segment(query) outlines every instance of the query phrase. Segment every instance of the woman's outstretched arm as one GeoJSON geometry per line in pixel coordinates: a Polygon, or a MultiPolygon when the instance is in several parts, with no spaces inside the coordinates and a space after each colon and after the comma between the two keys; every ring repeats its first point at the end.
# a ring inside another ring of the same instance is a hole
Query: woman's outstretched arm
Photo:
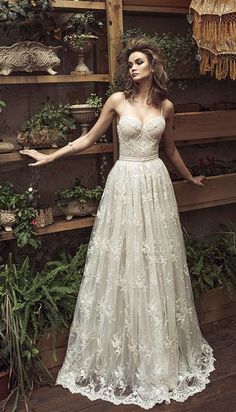
{"type": "Polygon", "coordinates": [[[82,136],[65,146],[48,155],[41,153],[36,150],[30,149],[21,150],[20,153],[31,157],[36,161],[28,165],[34,167],[37,166],[41,166],[48,163],[53,162],[54,160],[68,156],[74,153],[78,153],[88,148],[94,144],[98,140],[100,136],[106,132],[112,121],[116,113],[116,108],[120,98],[118,95],[120,93],[116,93],[109,97],[104,105],[98,120],[92,128],[87,134],[82,136]]]}
{"type": "Polygon", "coordinates": [[[174,167],[179,173],[187,182],[195,184],[200,186],[204,186],[203,182],[206,178],[202,175],[194,177],[186,166],[175,144],[174,140],[173,131],[174,109],[173,104],[168,100],[166,100],[164,108],[165,113],[166,117],[166,126],[165,131],[163,135],[163,139],[165,151],[168,158],[174,167]]]}

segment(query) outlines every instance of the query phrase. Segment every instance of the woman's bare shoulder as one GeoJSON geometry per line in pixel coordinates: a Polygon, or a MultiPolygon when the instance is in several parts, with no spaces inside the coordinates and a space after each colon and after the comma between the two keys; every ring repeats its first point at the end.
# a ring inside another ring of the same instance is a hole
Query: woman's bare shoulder
{"type": "Polygon", "coordinates": [[[166,117],[169,117],[173,115],[174,113],[174,106],[172,102],[168,99],[165,99],[162,104],[163,106],[162,105],[163,109],[163,113],[164,112],[166,117]]]}

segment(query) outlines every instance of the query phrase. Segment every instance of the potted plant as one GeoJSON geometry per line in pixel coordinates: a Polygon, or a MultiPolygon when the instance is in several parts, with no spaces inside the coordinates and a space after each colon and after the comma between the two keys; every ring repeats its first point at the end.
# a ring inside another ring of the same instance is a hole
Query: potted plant
{"type": "Polygon", "coordinates": [[[63,39],[68,46],[69,49],[78,54],[78,63],[74,70],[73,70],[71,74],[90,74],[94,72],[89,69],[84,60],[86,55],[91,51],[95,43],[98,38],[95,34],[95,27],[102,27],[103,23],[97,20],[93,12],[89,11],[84,13],[76,13],[68,20],[63,29],[64,33],[63,39]]]}
{"type": "Polygon", "coordinates": [[[194,239],[186,234],[186,248],[188,264],[196,306],[201,323],[206,323],[230,316],[235,313],[236,305],[236,259],[235,226],[232,224],[228,226],[221,224],[219,231],[206,236],[200,239],[194,239]]]}
{"type": "Polygon", "coordinates": [[[101,109],[102,105],[102,98],[98,96],[94,93],[91,93],[84,104],[75,104],[70,106],[70,113],[79,124],[82,130],[81,136],[85,135],[88,132],[90,124],[93,122],[98,115],[101,109]]]}
{"type": "Polygon", "coordinates": [[[47,103],[49,104],[45,104],[40,112],[36,113],[28,120],[24,123],[20,131],[17,135],[17,140],[24,148],[37,147],[57,147],[62,141],[66,141],[66,134],[70,131],[75,129],[75,123],[70,114],[69,105],[64,105],[60,104],[57,106],[51,103],[47,103]]]}
{"type": "Polygon", "coordinates": [[[89,189],[81,185],[79,180],[77,178],[72,188],[56,192],[56,204],[59,208],[66,216],[66,220],[71,220],[75,215],[80,217],[93,214],[96,212],[98,204],[103,192],[102,187],[98,186],[92,189],[89,189]]]}
{"type": "MultiPolygon", "coordinates": [[[[11,393],[7,400],[14,396],[14,403],[10,411],[14,412],[18,410],[18,402],[22,396],[27,406],[28,399],[35,385],[45,382],[55,382],[44,363],[44,354],[40,353],[44,333],[50,331],[51,336],[56,336],[57,331],[63,328],[68,329],[72,319],[85,263],[87,246],[82,243],[73,258],[67,258],[64,252],[56,261],[49,262],[39,271],[34,268],[28,257],[20,264],[14,264],[10,253],[7,263],[2,264],[0,268],[0,315],[5,325],[7,325],[10,356],[11,376],[11,393]]],[[[50,351],[50,357],[55,358],[56,354],[52,347],[50,351]]]]}
{"type": "Polygon", "coordinates": [[[0,321],[0,401],[4,400],[8,396],[9,392],[9,387],[8,389],[9,384],[10,366],[10,358],[9,347],[9,343],[6,336],[6,327],[5,323],[1,320],[0,321]]]}
{"type": "Polygon", "coordinates": [[[0,186],[0,225],[3,226],[6,231],[12,231],[14,226],[14,234],[17,240],[17,244],[19,247],[23,247],[27,245],[35,249],[39,246],[40,242],[36,237],[36,234],[34,229],[35,221],[34,223],[35,216],[35,212],[31,205],[33,197],[33,189],[31,188],[27,190],[21,194],[15,192],[13,185],[8,182],[0,186]]]}

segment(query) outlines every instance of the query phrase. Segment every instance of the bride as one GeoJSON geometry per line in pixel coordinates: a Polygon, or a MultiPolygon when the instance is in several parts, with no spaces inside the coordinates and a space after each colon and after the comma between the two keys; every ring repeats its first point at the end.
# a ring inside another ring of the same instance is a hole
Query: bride
{"type": "Polygon", "coordinates": [[[115,93],[107,99],[99,119],[88,133],[49,155],[40,153],[35,150],[22,150],[21,153],[32,157],[36,161],[29,166],[36,167],[84,150],[94,144],[116,117],[120,148],[119,159],[110,171],[98,210],[89,244],[86,263],[71,328],[66,357],[56,381],[74,393],[80,393],[94,400],[99,398],[118,404],[136,404],[145,409],[151,408],[157,403],[170,403],[171,399],[182,402],[194,394],[203,390],[209,381],[209,373],[214,370],[214,359],[212,349],[201,333],[195,309],[183,239],[175,196],[169,174],[159,155],[159,144],[162,139],[167,157],[181,176],[190,184],[198,186],[200,191],[205,182],[205,176],[193,177],[183,161],[175,145],[172,132],[174,111],[173,104],[167,98],[167,76],[157,48],[151,41],[144,38],[131,39],[121,57],[122,61],[121,70],[125,86],[123,92],[115,93]]]}

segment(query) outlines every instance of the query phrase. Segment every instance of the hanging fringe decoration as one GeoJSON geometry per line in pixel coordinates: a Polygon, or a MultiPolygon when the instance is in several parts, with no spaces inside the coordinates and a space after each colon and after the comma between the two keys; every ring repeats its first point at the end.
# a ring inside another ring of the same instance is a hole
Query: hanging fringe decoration
{"type": "Polygon", "coordinates": [[[232,80],[236,80],[236,0],[192,0],[190,7],[190,11],[192,11],[194,16],[193,25],[193,36],[199,48],[200,60],[200,71],[202,75],[210,72],[213,77],[213,75],[219,80],[224,79],[229,76],[232,80]]]}

